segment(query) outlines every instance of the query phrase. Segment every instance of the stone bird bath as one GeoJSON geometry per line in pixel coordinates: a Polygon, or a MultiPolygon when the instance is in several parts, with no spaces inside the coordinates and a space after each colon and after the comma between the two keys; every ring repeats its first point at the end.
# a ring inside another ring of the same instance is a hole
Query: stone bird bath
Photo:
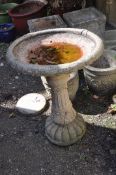
{"type": "Polygon", "coordinates": [[[71,145],[81,139],[84,134],[86,129],[85,124],[80,114],[75,111],[69,98],[67,87],[67,83],[69,74],[80,69],[89,64],[90,64],[101,56],[103,52],[103,45],[102,41],[99,37],[92,33],[86,30],[69,28],[59,28],[55,29],[50,29],[28,34],[18,39],[12,43],[7,52],[7,60],[14,68],[26,73],[35,75],[36,76],[46,76],[48,83],[51,88],[52,100],[52,111],[51,116],[47,118],[45,126],[45,131],[46,135],[51,142],[58,145],[63,146],[71,145]],[[69,63],[54,65],[47,65],[31,64],[28,62],[27,55],[28,49],[37,44],[38,43],[46,43],[50,44],[51,39],[53,43],[55,42],[63,42],[76,45],[80,47],[83,52],[83,56],[79,60],[69,63]]]}

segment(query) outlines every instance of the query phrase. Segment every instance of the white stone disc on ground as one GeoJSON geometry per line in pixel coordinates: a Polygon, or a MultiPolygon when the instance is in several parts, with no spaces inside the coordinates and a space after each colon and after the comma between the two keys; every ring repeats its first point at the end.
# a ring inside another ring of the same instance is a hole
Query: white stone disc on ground
{"type": "Polygon", "coordinates": [[[16,106],[17,110],[22,113],[25,114],[36,114],[40,112],[44,109],[46,104],[46,100],[44,96],[40,94],[36,93],[29,93],[31,94],[27,94],[20,98],[17,103],[16,106]]]}

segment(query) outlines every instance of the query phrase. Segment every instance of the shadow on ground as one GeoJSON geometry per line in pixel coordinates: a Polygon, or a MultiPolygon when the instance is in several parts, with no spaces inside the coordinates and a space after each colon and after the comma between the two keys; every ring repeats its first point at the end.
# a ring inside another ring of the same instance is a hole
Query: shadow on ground
{"type": "Polygon", "coordinates": [[[15,117],[11,118],[8,117],[12,110],[2,108],[0,111],[2,111],[0,115],[0,175],[61,175],[90,175],[88,174],[95,175],[116,175],[116,131],[110,129],[88,124],[87,125],[87,130],[85,135],[81,141],[71,146],[67,147],[59,147],[52,144],[48,141],[44,133],[45,120],[47,116],[43,115],[38,116],[34,117],[33,116],[29,117],[18,114],[15,117]]]}
{"type": "Polygon", "coordinates": [[[80,79],[79,86],[79,90],[78,90],[75,98],[73,102],[73,105],[76,110],[81,113],[89,115],[93,115],[102,114],[106,112],[107,112],[108,108],[112,102],[112,95],[106,96],[102,97],[94,98],[94,96],[90,91],[85,82],[84,77],[82,69],[80,72],[79,70],[79,81],[80,79]]]}
{"type": "Polygon", "coordinates": [[[102,114],[106,112],[107,112],[108,108],[112,102],[112,96],[104,97],[99,97],[98,99],[94,98],[94,95],[90,93],[89,88],[88,90],[87,86],[85,86],[81,88],[80,86],[80,90],[77,93],[75,98],[73,102],[74,108],[79,112],[84,114],[93,115],[102,114]]]}

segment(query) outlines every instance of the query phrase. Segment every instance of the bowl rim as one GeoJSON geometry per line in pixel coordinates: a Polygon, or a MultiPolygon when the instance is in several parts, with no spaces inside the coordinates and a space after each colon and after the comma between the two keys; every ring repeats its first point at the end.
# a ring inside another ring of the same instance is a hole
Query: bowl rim
{"type": "MultiPolygon", "coordinates": [[[[89,66],[85,66],[85,70],[88,70],[96,73],[97,74],[103,74],[101,75],[105,74],[114,73],[112,72],[116,73],[116,66],[112,68],[113,67],[107,68],[97,68],[90,65],[89,66]]],[[[116,55],[116,51],[114,50],[109,49],[105,49],[104,52],[104,54],[111,53],[116,55]]]]}
{"type": "Polygon", "coordinates": [[[30,33],[27,34],[19,38],[12,43],[8,49],[7,52],[6,56],[8,61],[9,62],[13,65],[12,66],[16,67],[21,70],[25,72],[30,72],[28,73],[34,74],[34,72],[38,73],[42,75],[53,75],[57,74],[68,73],[72,72],[72,70],[82,69],[85,66],[92,63],[94,61],[102,55],[104,47],[103,44],[103,42],[100,37],[99,37],[93,33],[85,29],[69,28],[56,28],[54,29],[48,29],[36,32],[30,33]],[[69,63],[54,65],[39,65],[27,64],[18,60],[14,55],[13,53],[13,49],[17,46],[16,45],[27,39],[40,35],[50,34],[65,33],[63,32],[75,34],[82,35],[85,37],[87,37],[95,42],[96,46],[92,53],[82,56],[82,58],[76,61],[69,63]]]}

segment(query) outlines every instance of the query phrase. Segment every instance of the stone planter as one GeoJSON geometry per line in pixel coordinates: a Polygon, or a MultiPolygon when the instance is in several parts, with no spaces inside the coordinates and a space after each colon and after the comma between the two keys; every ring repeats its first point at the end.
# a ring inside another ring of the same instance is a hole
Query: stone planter
{"type": "Polygon", "coordinates": [[[65,21],[69,27],[79,28],[84,29],[82,28],[89,30],[94,33],[100,36],[101,37],[105,36],[104,35],[106,20],[106,19],[105,15],[101,13],[101,12],[96,9],[92,7],[88,8],[87,8],[80,10],[78,10],[66,13],[63,14],[63,17],[65,21]]]}
{"type": "Polygon", "coordinates": [[[104,53],[104,55],[98,60],[90,66],[86,66],[84,69],[85,81],[86,79],[87,84],[91,91],[97,95],[107,95],[111,94],[116,91],[116,51],[108,50],[107,49],[104,53]]]}
{"type": "Polygon", "coordinates": [[[90,64],[101,56],[103,52],[103,43],[101,39],[94,34],[86,30],[66,28],[58,28],[56,29],[51,29],[40,31],[41,32],[30,33],[16,40],[9,48],[7,54],[7,59],[10,64],[16,69],[20,70],[22,72],[27,72],[28,74],[32,74],[36,76],[43,76],[47,77],[48,84],[51,89],[52,99],[52,111],[51,116],[47,118],[45,126],[45,132],[48,139],[55,144],[62,146],[70,145],[76,142],[82,138],[85,132],[85,124],[81,116],[75,111],[69,98],[69,95],[67,89],[67,83],[70,73],[75,72],[80,69],[86,65],[90,64]],[[32,64],[27,61],[29,61],[27,57],[28,50],[35,46],[39,43],[43,45],[52,43],[58,42],[63,43],[70,43],[74,45],[79,46],[82,50],[83,54],[80,59],[69,63],[54,65],[48,65],[32,64]]]}
{"type": "Polygon", "coordinates": [[[28,31],[28,29],[27,20],[38,17],[41,17],[45,15],[45,9],[44,9],[46,4],[45,4],[41,2],[27,2],[29,3],[24,3],[20,5],[17,6],[9,11],[9,15],[10,15],[16,27],[17,32],[23,34],[23,33],[27,33],[28,31]]]}
{"type": "Polygon", "coordinates": [[[45,29],[56,28],[64,28],[68,26],[65,24],[65,23],[59,15],[51,15],[53,16],[49,16],[35,19],[28,20],[29,31],[32,32],[40,31],[45,29]]]}
{"type": "Polygon", "coordinates": [[[107,30],[109,31],[105,31],[104,43],[106,48],[109,49],[111,49],[116,50],[116,30],[107,30]]]}

